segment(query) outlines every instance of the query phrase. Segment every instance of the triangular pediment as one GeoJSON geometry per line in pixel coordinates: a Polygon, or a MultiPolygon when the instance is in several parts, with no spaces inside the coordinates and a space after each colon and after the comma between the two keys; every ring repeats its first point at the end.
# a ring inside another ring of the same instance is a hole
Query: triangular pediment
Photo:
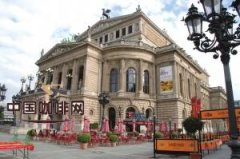
{"type": "Polygon", "coordinates": [[[51,48],[48,52],[41,56],[40,59],[35,63],[37,64],[42,61],[54,56],[58,55],[62,53],[70,50],[76,47],[79,43],[72,42],[74,43],[61,43],[57,44],[51,48]]]}
{"type": "Polygon", "coordinates": [[[141,12],[134,12],[134,13],[126,15],[115,17],[108,19],[100,20],[97,22],[95,24],[85,31],[80,35],[77,37],[77,41],[80,41],[86,38],[88,34],[89,29],[90,29],[91,35],[95,34],[104,30],[112,27],[119,24],[129,20],[129,19],[133,19],[132,18],[137,16],[141,14],[141,12]]]}

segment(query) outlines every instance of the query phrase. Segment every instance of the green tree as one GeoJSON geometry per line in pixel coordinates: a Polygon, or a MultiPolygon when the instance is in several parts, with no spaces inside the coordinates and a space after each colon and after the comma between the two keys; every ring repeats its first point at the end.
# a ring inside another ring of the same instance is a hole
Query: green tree
{"type": "Polygon", "coordinates": [[[0,106],[0,119],[3,119],[4,117],[4,107],[2,106],[0,106]]]}

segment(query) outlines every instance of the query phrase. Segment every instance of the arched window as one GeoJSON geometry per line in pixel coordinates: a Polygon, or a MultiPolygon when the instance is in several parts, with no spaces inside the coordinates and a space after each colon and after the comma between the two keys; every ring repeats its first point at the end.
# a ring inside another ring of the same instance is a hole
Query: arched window
{"type": "Polygon", "coordinates": [[[58,75],[58,84],[57,88],[61,88],[60,87],[62,80],[62,72],[59,72],[58,75]]]}
{"type": "Polygon", "coordinates": [[[152,110],[148,108],[146,111],[146,119],[147,119],[152,116],[152,110]]]}
{"type": "Polygon", "coordinates": [[[84,66],[80,66],[79,68],[78,77],[78,89],[81,89],[83,80],[84,72],[84,66]]]}
{"type": "Polygon", "coordinates": [[[143,92],[147,94],[149,94],[149,74],[148,70],[145,70],[144,73],[144,77],[143,88],[143,92]]]}
{"type": "Polygon", "coordinates": [[[110,92],[117,92],[118,90],[118,73],[117,69],[113,68],[110,73],[110,92]]]}
{"type": "Polygon", "coordinates": [[[134,68],[129,68],[127,71],[127,81],[126,79],[127,83],[127,92],[135,92],[136,90],[136,72],[134,68]]]}
{"type": "Polygon", "coordinates": [[[109,109],[108,116],[109,120],[109,124],[110,130],[114,130],[115,125],[116,123],[115,118],[116,120],[116,110],[112,107],[110,108],[109,109]]]}
{"type": "Polygon", "coordinates": [[[135,109],[132,107],[128,107],[126,110],[126,118],[131,118],[129,119],[134,118],[135,113],[135,109]]]}

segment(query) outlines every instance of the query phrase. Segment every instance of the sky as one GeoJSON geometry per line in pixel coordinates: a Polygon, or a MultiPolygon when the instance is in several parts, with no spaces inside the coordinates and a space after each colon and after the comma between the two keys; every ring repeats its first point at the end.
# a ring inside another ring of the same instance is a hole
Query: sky
{"type": "MultiPolygon", "coordinates": [[[[5,103],[10,102],[11,98],[14,94],[18,93],[21,88],[21,84],[20,79],[32,74],[35,78],[31,85],[33,89],[36,79],[36,73],[39,69],[34,63],[39,59],[42,48],[46,52],[57,43],[73,34],[82,33],[90,26],[96,23],[102,17],[102,8],[111,10],[110,16],[113,17],[135,12],[139,4],[142,10],[160,29],[164,29],[171,38],[200,64],[200,66],[206,70],[210,76],[209,81],[211,87],[220,86],[225,87],[225,83],[222,63],[220,59],[214,60],[211,53],[206,54],[192,49],[195,47],[192,42],[187,40],[188,33],[187,28],[182,19],[187,13],[188,9],[192,3],[202,11],[202,6],[195,0],[127,0],[122,1],[116,0],[89,0],[85,1],[81,0],[0,0],[0,71],[0,83],[5,83],[7,90],[5,103]]],[[[235,100],[240,99],[240,73],[239,69],[240,55],[231,56],[230,66],[232,77],[233,91],[235,100]]],[[[223,0],[224,7],[230,6],[230,0],[223,0]]],[[[206,29],[207,24],[204,24],[206,29]]],[[[230,12],[233,12],[231,8],[230,12]]]]}

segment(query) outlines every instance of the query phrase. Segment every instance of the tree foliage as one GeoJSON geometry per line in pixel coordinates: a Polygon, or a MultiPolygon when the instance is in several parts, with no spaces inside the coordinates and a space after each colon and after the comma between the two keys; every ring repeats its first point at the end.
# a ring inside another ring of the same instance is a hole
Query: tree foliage
{"type": "Polygon", "coordinates": [[[198,131],[202,130],[204,124],[200,119],[192,117],[190,117],[186,118],[183,122],[183,125],[184,129],[188,132],[186,133],[192,134],[197,132],[198,131]]]}
{"type": "Polygon", "coordinates": [[[4,107],[2,106],[0,106],[0,119],[3,119],[4,117],[4,107]]]}

